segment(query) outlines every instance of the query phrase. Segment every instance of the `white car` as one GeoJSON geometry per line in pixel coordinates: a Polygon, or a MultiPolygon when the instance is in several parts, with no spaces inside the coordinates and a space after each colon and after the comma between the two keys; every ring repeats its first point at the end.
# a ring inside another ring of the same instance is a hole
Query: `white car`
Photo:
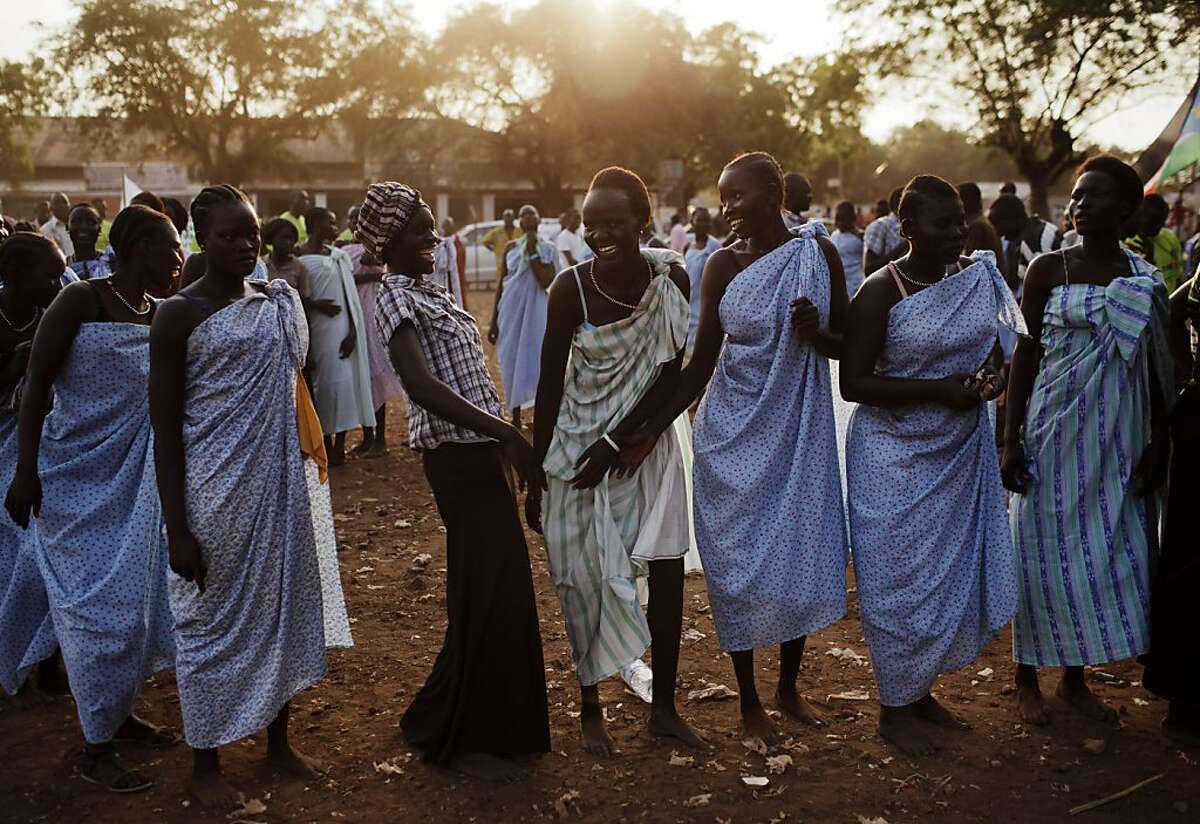
{"type": "MultiPolygon", "coordinates": [[[[496,278],[495,254],[483,245],[482,240],[491,230],[502,225],[502,221],[496,220],[470,224],[462,228],[458,233],[464,247],[466,262],[466,278],[469,283],[494,282],[496,278]]],[[[540,238],[552,244],[562,228],[557,218],[542,218],[538,232],[540,238]]]]}

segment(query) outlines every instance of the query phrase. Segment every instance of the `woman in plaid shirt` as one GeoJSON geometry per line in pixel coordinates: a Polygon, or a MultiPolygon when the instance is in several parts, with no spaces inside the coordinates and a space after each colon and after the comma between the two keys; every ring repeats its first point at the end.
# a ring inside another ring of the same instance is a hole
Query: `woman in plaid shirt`
{"type": "Polygon", "coordinates": [[[544,487],[544,476],[531,446],[513,426],[502,419],[498,396],[487,370],[475,319],[456,304],[445,288],[424,279],[433,269],[438,238],[433,215],[416,190],[398,182],[372,184],[360,209],[357,234],[368,250],[385,263],[388,271],[377,298],[377,327],[407,395],[410,447],[419,452],[447,533],[447,634],[431,674],[400,723],[408,743],[421,751],[425,760],[446,765],[473,776],[505,781],[521,775],[513,758],[549,752],[549,723],[542,651],[528,552],[508,471],[511,465],[524,485],[544,487]]]}

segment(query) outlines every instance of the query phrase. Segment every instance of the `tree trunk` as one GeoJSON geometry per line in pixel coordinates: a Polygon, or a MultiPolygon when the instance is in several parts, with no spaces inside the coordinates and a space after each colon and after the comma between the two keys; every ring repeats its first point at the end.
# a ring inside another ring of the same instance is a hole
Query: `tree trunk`
{"type": "Polygon", "coordinates": [[[1048,190],[1052,181],[1044,173],[1026,174],[1027,181],[1030,185],[1029,207],[1031,214],[1038,216],[1045,220],[1053,222],[1048,202],[1048,190]]]}

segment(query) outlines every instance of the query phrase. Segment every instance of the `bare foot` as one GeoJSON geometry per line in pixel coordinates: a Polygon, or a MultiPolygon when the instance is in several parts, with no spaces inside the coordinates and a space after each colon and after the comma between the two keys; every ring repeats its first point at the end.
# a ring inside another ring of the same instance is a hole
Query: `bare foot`
{"type": "Polygon", "coordinates": [[[616,755],[618,751],[615,744],[607,732],[602,713],[598,708],[589,710],[586,706],[581,713],[580,721],[583,747],[586,752],[592,755],[604,757],[610,757],[616,755]]]}
{"type": "Polygon", "coordinates": [[[669,710],[652,708],[648,724],[648,730],[652,735],[677,739],[689,747],[700,749],[708,749],[708,743],[689,726],[685,720],[673,709],[669,710]]]}
{"type": "Polygon", "coordinates": [[[777,690],[775,694],[775,702],[779,709],[786,715],[796,721],[809,725],[820,726],[824,723],[804,697],[796,692],[786,692],[777,690]]]}
{"type": "Polygon", "coordinates": [[[919,756],[928,756],[936,754],[940,748],[936,741],[927,734],[927,728],[918,720],[915,711],[910,707],[900,708],[882,707],[878,729],[880,736],[908,755],[919,756]]]}
{"type": "Polygon", "coordinates": [[[508,783],[526,777],[527,773],[516,763],[508,759],[485,753],[459,753],[452,758],[448,765],[451,769],[473,778],[486,781],[508,783]]]}
{"type": "Polygon", "coordinates": [[[198,774],[193,773],[188,782],[188,790],[201,806],[211,809],[225,811],[235,809],[244,803],[244,795],[225,780],[220,772],[198,774]]]}
{"type": "Polygon", "coordinates": [[[159,750],[174,747],[183,740],[177,732],[166,727],[160,727],[131,714],[116,732],[113,740],[117,742],[130,743],[149,749],[159,750]]]}
{"type": "Polygon", "coordinates": [[[749,710],[743,709],[742,714],[743,738],[759,738],[770,747],[779,743],[779,735],[763,709],[759,707],[749,710]]]}
{"type": "Polygon", "coordinates": [[[315,760],[298,751],[290,744],[272,750],[268,747],[267,763],[298,778],[309,780],[315,779],[325,774],[326,770],[315,760]]]}
{"type": "Polygon", "coordinates": [[[386,443],[377,439],[365,453],[365,457],[369,459],[373,459],[382,457],[388,454],[388,448],[386,443]]]}
{"type": "Polygon", "coordinates": [[[947,709],[930,694],[928,694],[913,706],[914,715],[919,719],[947,729],[964,730],[970,729],[970,725],[963,721],[947,709]]]}
{"type": "Polygon", "coordinates": [[[79,774],[85,781],[105,787],[108,791],[120,794],[134,793],[146,790],[153,786],[153,781],[149,779],[138,770],[126,766],[112,746],[108,745],[107,749],[96,751],[85,749],[82,755],[79,774]]]}
{"type": "Polygon", "coordinates": [[[1019,715],[1023,722],[1029,724],[1037,726],[1046,726],[1050,720],[1040,688],[1037,683],[1025,683],[1018,681],[1016,685],[1016,693],[1019,715]]]}
{"type": "Polygon", "coordinates": [[[1065,676],[1056,690],[1056,696],[1085,716],[1094,720],[1111,723],[1117,721],[1117,712],[1100,701],[1081,678],[1068,680],[1065,676]]]}

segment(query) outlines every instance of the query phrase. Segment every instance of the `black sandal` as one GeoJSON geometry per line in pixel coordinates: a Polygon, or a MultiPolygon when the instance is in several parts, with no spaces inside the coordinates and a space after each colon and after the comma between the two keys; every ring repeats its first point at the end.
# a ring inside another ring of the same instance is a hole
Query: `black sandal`
{"type": "Polygon", "coordinates": [[[113,739],[113,743],[129,744],[152,750],[165,750],[176,746],[182,742],[182,736],[176,731],[168,727],[156,725],[143,719],[131,715],[131,720],[136,721],[149,731],[147,735],[132,737],[119,735],[113,739]]]}
{"type": "Polygon", "coordinates": [[[150,789],[155,783],[133,768],[126,767],[119,757],[115,749],[110,747],[97,752],[85,750],[82,754],[83,763],[79,771],[80,777],[87,782],[105,787],[110,793],[127,794],[140,792],[150,789]],[[96,776],[103,765],[110,765],[117,773],[110,782],[96,776]]]}

